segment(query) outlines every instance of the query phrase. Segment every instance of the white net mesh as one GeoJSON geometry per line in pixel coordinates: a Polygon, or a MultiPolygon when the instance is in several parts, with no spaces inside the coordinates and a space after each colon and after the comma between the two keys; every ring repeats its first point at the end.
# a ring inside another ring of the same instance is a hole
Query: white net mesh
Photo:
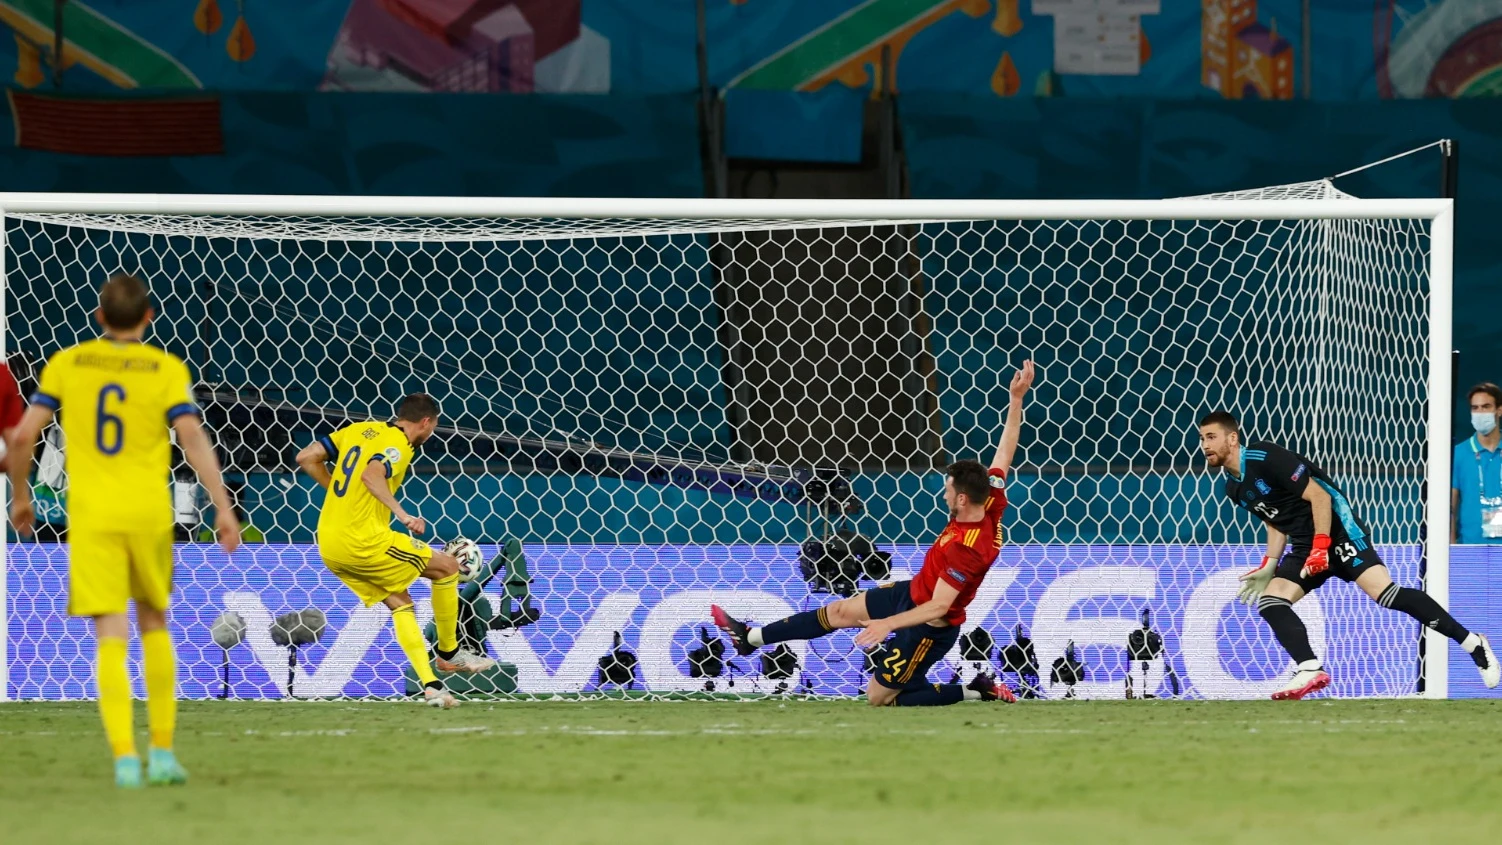
{"type": "MultiPolygon", "coordinates": [[[[703,235],[829,226],[828,221],[816,219],[721,219],[609,218],[371,217],[328,216],[324,217],[137,214],[21,213],[10,215],[17,220],[144,235],[180,235],[189,237],[334,242],[350,241],[419,243],[540,242],[552,240],[646,236],[703,235]]],[[[922,224],[925,220],[850,220],[839,220],[839,226],[922,224]]]]}
{"type": "MultiPolygon", "coordinates": [[[[1215,407],[1238,412],[1253,437],[1279,441],[1325,465],[1369,523],[1397,581],[1416,587],[1421,556],[1429,270],[1426,220],[773,221],[365,219],[34,214],[6,218],[6,349],[24,384],[50,353],[91,336],[96,286],[117,270],[143,274],[159,307],[149,339],[188,360],[252,541],[230,560],[199,540],[207,514],[185,467],[176,472],[181,540],[174,611],[184,696],[393,696],[411,689],[383,608],[366,609],[322,566],[312,541],[322,491],[293,470],[296,449],[348,420],[388,418],[401,394],[426,389],[442,401],[444,421],[397,495],[443,539],[471,536],[502,564],[467,614],[474,640],[504,663],[474,694],[550,694],[594,691],[853,694],[865,686],[864,659],[847,633],[797,645],[778,659],[721,659],[703,640],[711,600],[763,622],[828,601],[830,594],[912,574],[942,523],[942,468],[953,459],[988,456],[1001,429],[1006,380],[1025,356],[1039,363],[1006,523],[1010,541],[971,608],[967,627],[991,631],[997,650],[956,651],[929,676],[939,682],[988,662],[1043,697],[1062,697],[1070,686],[1049,676],[1071,645],[1087,671],[1073,693],[1098,698],[1125,694],[1258,697],[1287,679],[1287,660],[1255,614],[1233,602],[1235,575],[1260,558],[1261,529],[1224,499],[1196,450],[1196,419],[1215,407]],[[276,616],[312,608],[327,615],[320,639],[299,649],[294,671],[273,633],[276,616]],[[1143,667],[1126,649],[1145,608],[1164,645],[1143,667]],[[244,642],[222,652],[210,627],[226,610],[245,621],[244,642]],[[823,540],[818,565],[800,571],[800,543],[823,540]]],[[[37,472],[41,541],[8,545],[9,696],[77,699],[92,694],[86,628],[66,618],[65,449],[54,433],[37,472]]],[[[1298,606],[1343,695],[1410,694],[1417,678],[1417,626],[1334,582],[1298,606]]],[[[1326,182],[1250,193],[1250,198],[1341,199],[1326,182]]]]}
{"type": "Polygon", "coordinates": [[[1232,200],[1289,200],[1306,199],[1321,200],[1344,199],[1357,199],[1354,196],[1336,188],[1331,180],[1324,179],[1239,191],[1214,193],[1190,197],[1186,199],[1211,200],[1227,199],[1232,200]]]}

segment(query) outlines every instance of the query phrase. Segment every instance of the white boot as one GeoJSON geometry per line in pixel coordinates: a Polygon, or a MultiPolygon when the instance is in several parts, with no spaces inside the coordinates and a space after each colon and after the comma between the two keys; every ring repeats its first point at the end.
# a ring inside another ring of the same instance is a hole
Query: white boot
{"type": "Polygon", "coordinates": [[[1497,687],[1502,680],[1502,665],[1499,665],[1497,657],[1491,646],[1488,638],[1483,635],[1472,633],[1471,637],[1477,641],[1473,647],[1467,649],[1470,653],[1479,670],[1484,685],[1489,689],[1497,687]]]}
{"type": "Polygon", "coordinates": [[[442,687],[424,688],[425,705],[441,709],[451,709],[459,706],[459,703],[452,694],[442,687]]]}
{"type": "Polygon", "coordinates": [[[1328,686],[1332,679],[1322,668],[1318,660],[1303,662],[1286,686],[1271,696],[1273,700],[1299,700],[1328,686]]]}
{"type": "Polygon", "coordinates": [[[465,648],[461,648],[451,658],[447,659],[439,657],[434,660],[435,668],[442,673],[463,673],[472,674],[490,670],[496,666],[496,661],[486,656],[478,654],[465,648]]]}

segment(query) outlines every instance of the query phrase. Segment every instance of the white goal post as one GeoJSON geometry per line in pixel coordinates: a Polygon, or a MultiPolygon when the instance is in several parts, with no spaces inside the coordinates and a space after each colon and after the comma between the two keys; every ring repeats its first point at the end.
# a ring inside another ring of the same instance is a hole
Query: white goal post
{"type": "MultiPolygon", "coordinates": [[[[1141,607],[1152,610],[1169,646],[1149,687],[1204,698],[1247,697],[1276,683],[1286,658],[1225,593],[1261,533],[1220,495],[1192,440],[1197,417],[1225,403],[1253,432],[1307,451],[1335,475],[1393,555],[1394,576],[1448,604],[1453,235],[1451,199],[1360,200],[1315,182],[1236,195],[1148,201],[598,199],[57,194],[0,193],[0,351],[35,371],[49,354],[89,336],[94,289],[113,271],[141,272],[161,313],[147,338],[188,361],[248,522],[267,536],[234,565],[198,544],[180,546],[175,621],[186,697],[228,694],[247,697],[398,695],[402,665],[380,616],[360,609],[308,551],[318,499],[293,472],[290,448],[338,420],[385,416],[403,390],[428,389],[444,406],[443,434],[400,494],[445,540],[462,533],[496,549],[517,540],[531,562],[531,590],[498,576],[485,593],[497,618],[532,601],[542,617],[488,631],[491,652],[514,670],[507,695],[610,691],[852,694],[861,671],[844,634],[798,650],[791,676],[753,662],[712,675],[692,650],[707,601],[736,602],[761,622],[851,585],[798,575],[799,545],[848,528],[890,553],[891,578],[912,569],[941,522],[932,487],[945,462],[976,456],[999,433],[1000,409],[988,399],[1025,354],[1041,363],[1024,435],[1007,547],[967,628],[1028,629],[1047,681],[1051,659],[1076,645],[1097,673],[1081,687],[1094,698],[1131,685],[1135,665],[1115,647],[1141,607]],[[273,616],[307,606],[326,611],[331,631],[290,675],[263,629],[273,616]],[[250,624],[244,647],[220,657],[207,626],[221,612],[237,612],[250,624]],[[631,684],[606,683],[613,640],[639,657],[631,684]]],[[[59,615],[66,556],[61,543],[9,540],[0,553],[0,700],[91,697],[83,628],[59,615]]],[[[1331,583],[1331,599],[1301,603],[1317,643],[1366,671],[1336,695],[1388,695],[1448,696],[1448,641],[1331,583]]]]}

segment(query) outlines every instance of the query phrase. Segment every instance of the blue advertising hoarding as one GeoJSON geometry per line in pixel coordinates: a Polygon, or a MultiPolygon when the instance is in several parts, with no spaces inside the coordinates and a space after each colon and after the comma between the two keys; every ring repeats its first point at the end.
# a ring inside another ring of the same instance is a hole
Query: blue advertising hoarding
{"type": "MultiPolygon", "coordinates": [[[[1262,553],[1254,546],[1007,546],[972,604],[966,627],[983,626],[1005,647],[1019,623],[1035,642],[1046,697],[1061,697],[1064,688],[1048,684],[1048,668],[1073,641],[1088,669],[1077,694],[1092,699],[1123,698],[1127,662],[1125,643],[1146,607],[1164,638],[1167,665],[1155,664],[1148,675],[1153,692],[1197,698],[1262,698],[1283,682],[1291,667],[1260,619],[1234,600],[1236,577],[1262,553]]],[[[638,687],[658,692],[704,690],[705,679],[690,677],[687,653],[697,645],[712,602],[762,622],[830,600],[811,593],[795,572],[796,546],[533,546],[525,549],[543,619],[519,631],[491,633],[491,653],[517,666],[520,693],[570,693],[595,689],[597,661],[611,648],[616,631],[640,658],[638,687]]],[[[325,611],[330,623],[322,642],[301,650],[294,688],[297,696],[394,696],[401,692],[403,659],[383,608],[365,609],[319,562],[314,546],[249,545],[230,557],[204,544],[180,546],[173,622],[178,643],[181,694],[202,699],[220,694],[223,654],[209,636],[210,623],[224,609],[239,612],[248,623],[247,641],[229,653],[232,696],[271,699],[286,695],[287,651],[272,643],[268,629],[273,616],[312,606],[325,611]]],[[[9,699],[78,699],[92,696],[92,645],[86,622],[66,617],[66,545],[13,543],[8,548],[9,699]]],[[[1297,606],[1335,679],[1330,693],[1337,696],[1396,696],[1415,692],[1419,628],[1409,617],[1380,609],[1351,585],[1333,582],[1297,606]]],[[[793,646],[801,667],[791,686],[824,695],[854,695],[864,686],[863,661],[847,632],[793,646]]],[[[1499,616],[1485,586],[1487,568],[1502,568],[1478,550],[1456,548],[1451,587],[1458,617],[1480,627],[1499,616]]],[[[738,659],[716,692],[770,692],[776,685],[761,677],[755,660],[738,659]]],[[[1397,582],[1416,585],[1420,563],[1417,546],[1382,548],[1397,582]]],[[[1452,696],[1484,695],[1465,656],[1452,646],[1452,696]]],[[[905,577],[921,564],[922,548],[897,547],[893,577],[905,577]]],[[[954,653],[930,675],[940,682],[962,666],[954,653]]],[[[424,584],[415,588],[421,616],[430,614],[424,584]]],[[[131,665],[139,690],[139,653],[131,665]]]]}

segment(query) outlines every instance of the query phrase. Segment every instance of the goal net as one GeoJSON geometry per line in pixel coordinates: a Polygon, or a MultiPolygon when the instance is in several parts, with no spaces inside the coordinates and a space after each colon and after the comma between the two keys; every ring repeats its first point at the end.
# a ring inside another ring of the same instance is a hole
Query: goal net
{"type": "MultiPolygon", "coordinates": [[[[147,338],[188,361],[249,541],[228,558],[207,541],[206,499],[181,464],[172,477],[179,541],[173,614],[184,697],[394,697],[413,689],[384,608],[366,608],[321,565],[313,538],[323,491],[294,471],[297,448],[349,421],[390,418],[401,395],[422,389],[440,399],[443,420],[397,495],[429,524],[428,541],[475,538],[494,562],[494,577],[465,595],[464,634],[502,662],[469,695],[857,695],[868,679],[867,659],[847,633],[739,659],[708,623],[711,601],[762,623],[914,572],[945,519],[942,468],[960,458],[988,459],[1003,425],[1007,380],[1026,357],[1040,368],[1009,493],[1008,542],[970,609],[963,642],[930,676],[936,682],[989,669],[1036,698],[1261,697],[1287,680],[1291,666],[1256,614],[1234,601],[1237,575],[1261,559],[1261,527],[1226,501],[1197,448],[1196,420],[1213,408],[1237,412],[1251,438],[1270,438],[1313,457],[1343,485],[1400,584],[1419,586],[1426,563],[1425,524],[1446,454],[1431,402],[1448,409],[1448,379],[1433,379],[1434,349],[1448,350],[1448,203],[1358,200],[1317,182],[1238,195],[1148,202],[806,202],[5,196],[4,353],[27,391],[49,354],[92,336],[97,286],[114,271],[141,274],[158,309],[147,338]]],[[[40,533],[5,547],[1,698],[74,699],[93,696],[88,627],[66,616],[66,444],[51,430],[32,474],[40,533]]],[[[1343,697],[1413,695],[1421,675],[1419,627],[1335,581],[1297,606],[1343,697]]],[[[1445,547],[1428,548],[1428,585],[1445,601],[1445,547]]],[[[1443,694],[1443,650],[1431,645],[1430,692],[1443,694]]],[[[426,582],[417,582],[419,619],[430,615],[426,582]]]]}

